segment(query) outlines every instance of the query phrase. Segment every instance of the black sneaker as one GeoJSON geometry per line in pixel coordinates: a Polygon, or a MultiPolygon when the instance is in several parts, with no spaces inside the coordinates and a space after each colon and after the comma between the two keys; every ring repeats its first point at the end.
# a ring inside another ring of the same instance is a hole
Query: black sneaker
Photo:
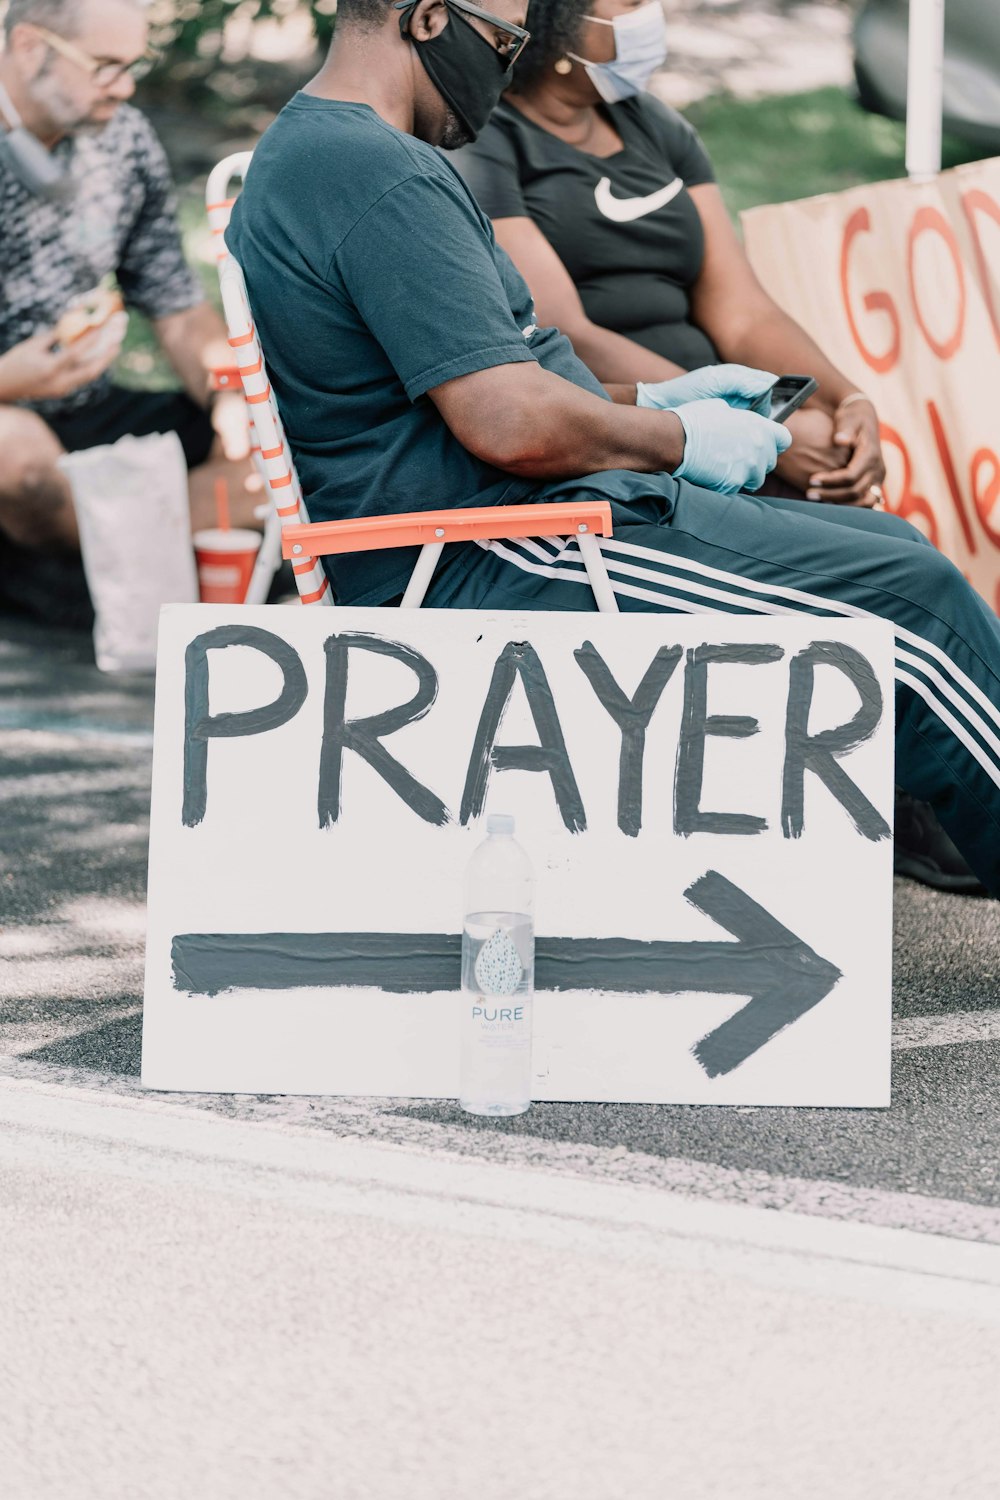
{"type": "Polygon", "coordinates": [[[895,797],[894,874],[905,876],[939,890],[961,894],[985,896],[988,892],[968,865],[938,820],[931,806],[914,798],[897,787],[895,797]]]}

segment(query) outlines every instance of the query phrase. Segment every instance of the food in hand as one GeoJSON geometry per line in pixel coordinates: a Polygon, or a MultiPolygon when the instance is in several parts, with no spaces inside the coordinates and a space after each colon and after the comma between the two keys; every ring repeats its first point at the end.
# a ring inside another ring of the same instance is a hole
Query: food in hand
{"type": "Polygon", "coordinates": [[[123,313],[124,305],[120,292],[99,286],[70,306],[59,319],[55,327],[55,339],[63,347],[70,345],[91,331],[101,328],[117,313],[123,313]]]}

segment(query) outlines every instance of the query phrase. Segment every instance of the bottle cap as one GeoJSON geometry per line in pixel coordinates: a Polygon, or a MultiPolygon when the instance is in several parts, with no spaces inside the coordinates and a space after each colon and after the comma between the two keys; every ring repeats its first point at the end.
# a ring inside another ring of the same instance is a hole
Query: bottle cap
{"type": "Polygon", "coordinates": [[[488,835],[499,834],[510,835],[514,834],[515,822],[513,816],[508,814],[489,814],[487,820],[487,831],[488,835]]]}

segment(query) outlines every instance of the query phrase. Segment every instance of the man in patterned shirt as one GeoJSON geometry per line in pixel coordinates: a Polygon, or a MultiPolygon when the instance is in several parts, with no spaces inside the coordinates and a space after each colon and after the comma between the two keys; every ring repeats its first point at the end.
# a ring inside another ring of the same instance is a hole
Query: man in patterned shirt
{"type": "Polygon", "coordinates": [[[79,574],[78,563],[65,563],[80,547],[70,485],[56,465],[61,454],[135,435],[176,431],[189,465],[193,524],[211,524],[211,490],[220,461],[242,460],[231,472],[237,524],[246,524],[254,501],[245,491],[247,441],[242,399],[233,394],[212,398],[207,375],[212,366],[230,363],[223,324],[183,258],[168,167],[162,147],[147,120],[126,102],[134,92],[135,77],[147,64],[147,22],[139,0],[9,0],[5,21],[6,49],[0,56],[0,132],[14,129],[0,144],[0,539],[0,599],[29,606],[47,595],[50,618],[59,606],[46,583],[79,574]],[[115,385],[109,373],[125,328],[122,317],[60,348],[53,327],[68,307],[111,275],[116,279],[126,304],[148,316],[160,345],[183,385],[183,392],[136,391],[115,385]],[[28,140],[28,170],[12,145],[28,140]],[[42,173],[31,171],[31,154],[42,164],[42,173]]]}

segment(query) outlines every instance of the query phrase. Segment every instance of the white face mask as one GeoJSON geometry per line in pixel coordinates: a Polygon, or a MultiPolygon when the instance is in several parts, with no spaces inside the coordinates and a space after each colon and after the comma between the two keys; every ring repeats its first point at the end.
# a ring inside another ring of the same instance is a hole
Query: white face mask
{"type": "Polygon", "coordinates": [[[598,17],[586,16],[586,20],[613,27],[616,55],[611,62],[595,63],[571,53],[566,55],[582,65],[605,103],[616,103],[643,92],[652,76],[664,63],[668,52],[666,23],[660,0],[650,0],[646,4],[631,12],[621,14],[608,21],[598,17]]]}

